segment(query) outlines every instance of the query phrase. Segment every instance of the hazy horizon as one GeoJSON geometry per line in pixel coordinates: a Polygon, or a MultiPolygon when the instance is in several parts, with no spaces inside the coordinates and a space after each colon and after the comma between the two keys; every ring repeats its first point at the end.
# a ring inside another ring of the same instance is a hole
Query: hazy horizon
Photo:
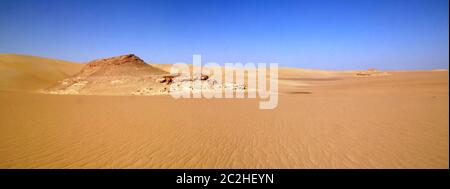
{"type": "Polygon", "coordinates": [[[427,69],[448,69],[449,57],[448,0],[423,1],[419,0],[360,1],[185,1],[22,1],[1,0],[0,13],[0,42],[0,53],[24,54],[80,62],[123,54],[134,53],[150,63],[159,63],[192,62],[192,54],[201,54],[204,62],[256,62],[277,62],[283,67],[294,67],[315,69],[342,70],[375,68],[387,70],[410,69],[414,70],[427,69]]]}

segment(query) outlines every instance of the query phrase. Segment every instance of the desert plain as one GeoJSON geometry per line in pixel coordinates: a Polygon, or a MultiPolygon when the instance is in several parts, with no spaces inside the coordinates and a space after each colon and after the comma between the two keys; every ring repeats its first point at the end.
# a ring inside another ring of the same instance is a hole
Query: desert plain
{"type": "MultiPolygon", "coordinates": [[[[174,99],[168,95],[143,96],[139,95],[75,94],[55,94],[41,93],[42,89],[50,88],[57,83],[78,73],[85,68],[84,64],[25,55],[1,54],[0,59],[0,168],[438,168],[449,169],[449,70],[383,71],[374,70],[364,71],[333,71],[286,68],[279,68],[279,95],[278,106],[271,110],[259,110],[257,99],[174,99]]],[[[154,68],[167,71],[171,65],[151,64],[154,68]]]]}

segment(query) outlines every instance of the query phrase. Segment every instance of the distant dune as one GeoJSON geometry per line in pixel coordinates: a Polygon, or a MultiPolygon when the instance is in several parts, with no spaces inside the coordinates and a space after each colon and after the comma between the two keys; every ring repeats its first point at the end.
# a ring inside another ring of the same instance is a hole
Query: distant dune
{"type": "Polygon", "coordinates": [[[27,55],[7,54],[0,54],[0,90],[15,91],[32,91],[44,88],[49,86],[80,71],[80,70],[85,65],[66,61],[58,60],[27,55]]]}

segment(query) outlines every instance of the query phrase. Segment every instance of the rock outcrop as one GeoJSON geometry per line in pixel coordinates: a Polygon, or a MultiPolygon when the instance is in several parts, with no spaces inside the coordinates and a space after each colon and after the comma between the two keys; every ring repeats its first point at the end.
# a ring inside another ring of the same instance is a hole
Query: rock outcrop
{"type": "Polygon", "coordinates": [[[160,69],[154,67],[146,63],[138,57],[132,54],[120,56],[95,60],[88,63],[85,66],[80,72],[72,77],[63,80],[59,82],[54,86],[43,90],[44,93],[59,94],[105,95],[166,95],[172,92],[183,90],[188,90],[194,93],[204,90],[220,90],[224,89],[241,90],[246,90],[245,84],[239,84],[219,82],[208,75],[202,75],[194,77],[179,75],[172,75],[160,69]]]}
{"type": "Polygon", "coordinates": [[[386,72],[382,72],[374,68],[371,68],[365,71],[361,71],[356,73],[355,76],[358,77],[370,77],[385,76],[390,75],[386,72]]]}
{"type": "Polygon", "coordinates": [[[151,88],[157,90],[166,87],[161,84],[155,82],[155,80],[163,75],[167,75],[168,73],[160,69],[154,67],[146,63],[141,59],[133,54],[127,54],[129,55],[118,56],[109,58],[99,59],[89,62],[85,66],[80,72],[72,77],[63,80],[54,86],[44,90],[45,93],[60,94],[96,94],[119,95],[129,95],[138,89],[145,88],[151,88]]]}

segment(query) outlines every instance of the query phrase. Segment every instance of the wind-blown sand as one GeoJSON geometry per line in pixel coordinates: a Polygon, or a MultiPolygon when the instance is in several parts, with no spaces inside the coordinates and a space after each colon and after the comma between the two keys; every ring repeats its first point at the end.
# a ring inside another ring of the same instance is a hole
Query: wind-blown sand
{"type": "Polygon", "coordinates": [[[296,69],[280,69],[280,94],[278,107],[273,110],[258,110],[258,99],[173,99],[169,96],[97,96],[37,94],[32,92],[0,91],[0,168],[444,168],[449,169],[449,108],[448,71],[425,71],[391,72],[387,75],[378,77],[355,77],[355,72],[333,72],[296,69]]]}

